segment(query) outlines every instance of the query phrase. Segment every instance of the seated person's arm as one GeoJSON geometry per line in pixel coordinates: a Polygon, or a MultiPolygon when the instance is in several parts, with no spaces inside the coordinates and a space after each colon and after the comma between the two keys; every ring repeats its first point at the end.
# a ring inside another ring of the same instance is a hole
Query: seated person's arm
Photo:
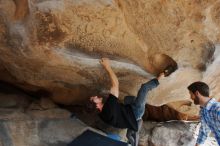
{"type": "Polygon", "coordinates": [[[208,136],[210,132],[210,129],[209,128],[203,120],[201,118],[201,126],[199,130],[199,134],[197,140],[196,146],[200,146],[199,145],[204,143],[208,136]]]}
{"type": "Polygon", "coordinates": [[[116,97],[118,98],[119,94],[119,83],[118,79],[116,75],[112,69],[110,65],[110,62],[108,58],[102,58],[100,62],[108,73],[109,77],[110,77],[111,83],[110,93],[116,97]]]}
{"type": "MultiPolygon", "coordinates": [[[[218,108],[218,110],[216,112],[216,118],[219,122],[220,120],[220,108],[218,108]]],[[[218,102],[220,102],[219,100],[218,102]]]]}

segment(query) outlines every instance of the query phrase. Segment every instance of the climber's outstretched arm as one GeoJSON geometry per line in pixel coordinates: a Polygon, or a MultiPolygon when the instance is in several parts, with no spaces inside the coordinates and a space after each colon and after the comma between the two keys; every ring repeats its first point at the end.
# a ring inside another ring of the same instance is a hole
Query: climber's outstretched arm
{"type": "Polygon", "coordinates": [[[107,58],[102,58],[100,61],[100,62],[108,73],[109,76],[111,80],[111,84],[110,93],[116,97],[118,98],[119,94],[119,83],[118,79],[116,75],[112,69],[110,64],[110,60],[107,58]]]}

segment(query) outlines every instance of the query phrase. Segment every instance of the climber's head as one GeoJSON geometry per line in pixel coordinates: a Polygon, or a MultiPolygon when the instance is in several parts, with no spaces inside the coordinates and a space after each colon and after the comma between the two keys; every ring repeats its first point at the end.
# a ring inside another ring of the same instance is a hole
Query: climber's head
{"type": "Polygon", "coordinates": [[[102,110],[104,103],[104,98],[100,96],[93,96],[89,98],[91,99],[90,100],[94,106],[94,107],[100,111],[102,111],[102,110]]]}

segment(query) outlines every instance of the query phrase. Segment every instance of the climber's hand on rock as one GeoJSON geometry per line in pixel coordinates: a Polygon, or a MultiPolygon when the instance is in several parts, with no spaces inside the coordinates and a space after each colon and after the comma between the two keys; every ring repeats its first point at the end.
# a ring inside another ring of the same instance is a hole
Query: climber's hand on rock
{"type": "Polygon", "coordinates": [[[100,64],[104,65],[103,66],[103,67],[108,68],[110,67],[110,60],[107,58],[103,58],[100,60],[100,64]]]}

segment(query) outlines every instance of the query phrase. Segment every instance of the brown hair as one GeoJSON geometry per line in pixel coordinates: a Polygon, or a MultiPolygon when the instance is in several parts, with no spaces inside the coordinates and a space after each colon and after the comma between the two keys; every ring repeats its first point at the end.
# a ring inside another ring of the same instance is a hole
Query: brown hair
{"type": "Polygon", "coordinates": [[[208,97],[209,97],[209,87],[206,83],[199,81],[197,82],[195,82],[191,84],[188,86],[188,90],[192,92],[193,93],[195,93],[197,91],[202,95],[208,97]]]}
{"type": "MultiPolygon", "coordinates": [[[[94,112],[92,111],[96,110],[96,104],[93,102],[89,100],[88,100],[85,106],[86,106],[86,111],[89,112],[94,112]]],[[[106,101],[108,97],[109,96],[104,94],[102,95],[97,95],[98,98],[102,98],[102,102],[104,105],[106,101]]]]}

